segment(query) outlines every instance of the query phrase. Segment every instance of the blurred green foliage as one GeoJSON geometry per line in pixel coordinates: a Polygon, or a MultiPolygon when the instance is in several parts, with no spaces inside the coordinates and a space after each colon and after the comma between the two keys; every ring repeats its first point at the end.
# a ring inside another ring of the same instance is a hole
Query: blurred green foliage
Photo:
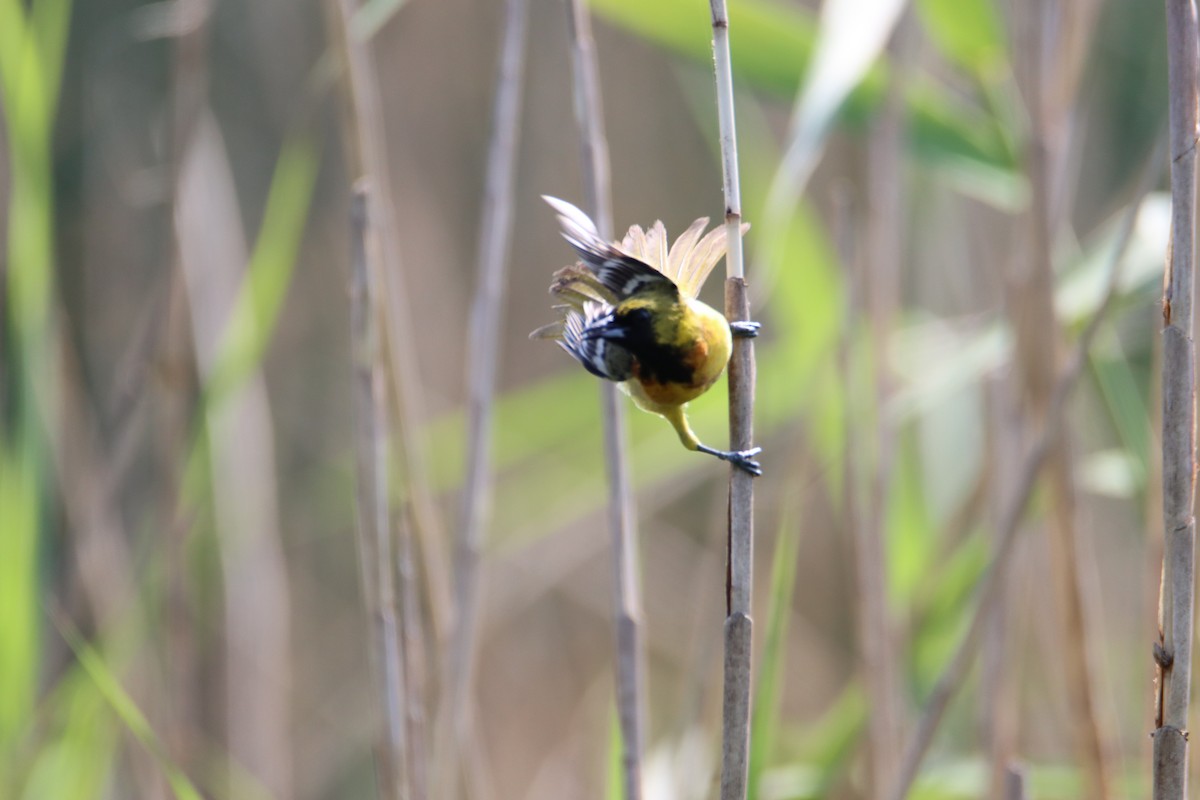
{"type": "MultiPolygon", "coordinates": [[[[64,627],[73,660],[67,669],[52,668],[46,613],[56,607],[46,573],[54,547],[52,452],[56,409],[55,268],[54,130],[72,7],[68,0],[0,0],[0,77],[10,166],[3,357],[8,370],[0,432],[0,686],[0,796],[31,799],[101,797],[112,784],[129,736],[150,753],[177,798],[199,797],[204,780],[185,774],[122,684],[127,654],[101,631],[95,643],[64,627]]],[[[946,325],[927,309],[909,309],[900,322],[893,353],[865,355],[906,366],[890,408],[901,429],[887,515],[889,604],[910,635],[904,652],[906,703],[917,709],[962,632],[991,546],[980,522],[946,540],[950,514],[983,466],[983,435],[966,443],[955,432],[985,420],[982,382],[1010,357],[1011,341],[1003,324],[992,319],[946,325]],[[937,422],[951,432],[928,435],[937,422]]],[[[850,395],[835,356],[844,339],[859,353],[869,348],[863,331],[847,325],[845,271],[817,203],[808,199],[776,230],[753,228],[747,238],[757,302],[766,328],[758,346],[758,437],[767,447],[763,462],[785,487],[816,487],[801,503],[840,507],[846,427],[863,404],[850,395]],[[785,443],[804,438],[806,466],[785,443]]],[[[1021,212],[1028,198],[1021,163],[1023,124],[1012,95],[1012,67],[1002,17],[992,0],[918,0],[914,18],[942,61],[939,71],[905,75],[907,168],[1005,215],[1021,212]]],[[[490,554],[503,558],[600,510],[605,502],[595,381],[584,373],[564,372],[516,387],[498,400],[492,461],[498,476],[490,554]]],[[[850,676],[816,721],[798,722],[784,712],[789,687],[805,679],[785,659],[807,516],[794,508],[780,517],[763,621],[751,768],[754,800],[829,797],[859,780],[854,763],[869,710],[857,678],[850,676]]],[[[203,399],[211,410],[265,364],[302,254],[323,152],[308,132],[290,137],[278,155],[256,242],[203,399]]],[[[801,87],[818,31],[815,17],[795,4],[740,0],[730,9],[735,76],[747,92],[739,101],[746,217],[756,223],[781,151],[773,118],[801,87]]],[[[1089,375],[1109,442],[1088,461],[1090,479],[1141,504],[1150,475],[1154,436],[1148,424],[1150,355],[1145,336],[1130,345],[1118,322],[1091,355],[1089,375]]],[[[710,62],[708,17],[686,0],[591,0],[600,19],[699,70],[710,62]]],[[[1101,225],[1059,248],[1057,306],[1067,332],[1077,331],[1099,303],[1115,243],[1114,225],[1101,225]]],[[[649,414],[631,414],[629,428],[635,477],[645,493],[714,466],[679,447],[669,426],[649,414]]],[[[1118,313],[1148,309],[1162,263],[1157,244],[1166,199],[1153,196],[1146,207],[1121,284],[1118,313]]],[[[911,796],[927,800],[979,796],[987,781],[985,766],[960,741],[942,741],[911,796]]],[[[431,482],[448,496],[460,485],[465,447],[462,410],[449,407],[424,432],[434,442],[431,482]]],[[[841,110],[842,130],[856,136],[870,124],[897,69],[885,59],[872,69],[841,110]]],[[[188,449],[184,502],[207,530],[208,458],[202,426],[188,449]]],[[[1078,774],[1069,766],[1033,764],[1029,775],[1039,797],[1066,797],[1078,792],[1078,774]]],[[[702,440],[720,442],[726,412],[719,388],[695,403],[690,415],[702,440]]],[[[619,797],[619,733],[614,723],[607,734],[606,797],[619,797]]],[[[365,6],[357,35],[377,34],[399,5],[378,1],[365,6]]],[[[709,109],[695,102],[695,127],[714,141],[709,109]]],[[[1126,98],[1139,95],[1140,71],[1112,88],[1126,98]]],[[[1146,776],[1130,768],[1125,783],[1140,790],[1146,776]]],[[[147,630],[121,631],[139,645],[147,630]]],[[[1130,142],[1145,134],[1128,119],[1130,142]]],[[[207,574],[197,595],[219,579],[207,574]]],[[[331,482],[347,474],[342,459],[331,482]]],[[[1125,164],[1104,164],[1119,175],[1125,164]]]]}

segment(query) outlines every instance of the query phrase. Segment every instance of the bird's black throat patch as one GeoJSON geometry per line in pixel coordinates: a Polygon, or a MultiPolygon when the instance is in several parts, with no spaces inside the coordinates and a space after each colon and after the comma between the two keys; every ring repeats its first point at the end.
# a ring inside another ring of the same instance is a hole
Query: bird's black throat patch
{"type": "Polygon", "coordinates": [[[656,339],[652,315],[646,308],[636,308],[623,313],[618,311],[610,326],[621,331],[619,342],[638,362],[640,379],[663,383],[678,383],[689,385],[694,382],[694,369],[689,363],[690,347],[683,347],[673,344],[664,344],[656,339]]]}

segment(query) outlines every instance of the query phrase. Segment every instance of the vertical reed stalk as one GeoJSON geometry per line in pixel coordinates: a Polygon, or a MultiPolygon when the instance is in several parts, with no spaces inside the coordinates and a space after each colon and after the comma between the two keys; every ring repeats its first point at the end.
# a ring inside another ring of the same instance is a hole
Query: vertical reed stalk
{"type": "Polygon", "coordinates": [[[454,612],[444,545],[447,540],[441,516],[428,482],[424,441],[419,427],[424,420],[424,404],[417,367],[416,350],[418,339],[410,328],[412,317],[405,288],[395,202],[392,193],[381,94],[370,43],[353,35],[349,24],[360,4],[357,0],[327,0],[331,47],[344,65],[346,112],[343,119],[349,167],[355,178],[365,176],[372,180],[370,242],[371,258],[367,267],[375,273],[383,352],[389,366],[388,374],[397,431],[392,443],[403,469],[404,492],[411,504],[429,596],[429,611],[436,638],[441,644],[448,634],[454,612]]]}
{"type": "Polygon", "coordinates": [[[1028,800],[1029,797],[1025,772],[1022,768],[1013,764],[1009,764],[1005,771],[1003,786],[1002,800],[1028,800]]]}
{"type": "Polygon", "coordinates": [[[495,97],[478,248],[478,278],[469,320],[468,359],[468,424],[467,465],[458,535],[455,569],[457,619],[450,658],[450,677],[445,686],[445,705],[449,710],[449,721],[464,753],[471,734],[472,690],[478,653],[479,602],[482,580],[480,560],[486,533],[492,486],[490,467],[494,403],[513,216],[513,202],[527,26],[527,0],[507,0],[495,97]]]}
{"type": "MultiPolygon", "coordinates": [[[[1015,677],[1013,673],[1010,628],[1018,617],[1009,606],[1014,595],[1013,578],[1007,577],[998,585],[996,601],[982,636],[980,677],[977,692],[980,719],[979,730],[989,763],[989,798],[1005,798],[1010,779],[1010,763],[1016,751],[1019,719],[1015,677]]],[[[1020,423],[1015,386],[1009,371],[1005,369],[986,382],[987,398],[989,470],[992,490],[988,492],[989,510],[989,537],[994,548],[999,540],[1005,504],[1013,492],[1021,457],[1020,423]]]]}
{"type": "Polygon", "coordinates": [[[396,611],[397,599],[393,568],[394,560],[388,494],[388,433],[386,376],[380,351],[380,334],[373,309],[377,289],[372,283],[368,267],[367,240],[369,227],[367,190],[363,184],[356,186],[352,202],[351,312],[357,435],[356,440],[358,524],[357,528],[364,606],[372,625],[369,637],[376,682],[383,705],[383,721],[377,769],[382,796],[398,800],[412,797],[408,754],[405,661],[401,648],[402,639],[396,611]]]}
{"type": "Polygon", "coordinates": [[[425,701],[425,683],[424,666],[427,662],[425,639],[421,618],[420,587],[414,564],[414,531],[410,514],[402,511],[397,516],[393,528],[396,532],[397,551],[396,570],[400,633],[404,654],[405,696],[407,751],[412,800],[425,800],[432,795],[429,788],[430,772],[425,701]]]}
{"type": "Polygon", "coordinates": [[[1197,10],[1194,0],[1166,0],[1167,27],[1172,208],[1172,230],[1163,298],[1163,428],[1162,432],[1164,555],[1160,616],[1161,638],[1155,653],[1159,669],[1160,692],[1153,743],[1153,797],[1157,800],[1180,800],[1187,797],[1187,715],[1190,697],[1194,593],[1196,398],[1193,303],[1194,294],[1197,110],[1198,89],[1197,10]]]}
{"type": "MultiPolygon", "coordinates": [[[[1071,104],[1067,96],[1052,96],[1052,75],[1064,68],[1060,59],[1048,61],[1050,43],[1060,44],[1058,37],[1049,38],[1058,4],[1037,2],[1025,8],[1025,61],[1028,67],[1027,96],[1031,127],[1027,158],[1031,197],[1028,216],[1029,260],[1014,269],[1013,292],[1008,306],[1017,342],[1017,363],[1032,418],[1044,418],[1055,379],[1061,335],[1053,303],[1053,251],[1061,209],[1057,191],[1071,104]]],[[[1045,525],[1059,613],[1060,650],[1075,747],[1081,763],[1087,796],[1099,800],[1109,797],[1107,751],[1094,695],[1096,669],[1089,655],[1089,618],[1080,564],[1082,557],[1076,513],[1075,482],[1068,431],[1062,430],[1050,453],[1047,474],[1051,513],[1045,525]]]]}
{"type": "MultiPolygon", "coordinates": [[[[609,520],[613,549],[616,674],[616,701],[621,738],[621,759],[625,800],[641,800],[641,761],[644,739],[644,670],[640,628],[642,615],[639,583],[638,542],[628,468],[624,407],[615,383],[600,382],[607,473],[609,520]]],[[[581,0],[568,0],[569,37],[572,53],[574,105],[581,131],[584,182],[588,208],[602,238],[613,238],[609,158],[603,123],[603,109],[590,18],[581,0]]]]}
{"type": "MultiPolygon", "coordinates": [[[[724,627],[725,642],[721,800],[743,800],[747,792],[751,701],[753,534],[753,475],[734,467],[730,468],[727,594],[727,617],[724,627]]],[[[726,263],[725,315],[731,322],[749,320],[749,307],[744,270],[741,225],[742,217],[736,143],[732,70],[729,41],[729,19],[725,0],[711,0],[710,7],[713,36],[717,106],[723,170],[723,183],[728,245],[726,263]]],[[[730,431],[730,449],[743,450],[752,447],[755,370],[753,339],[736,337],[728,370],[730,431]]]]}
{"type": "Polygon", "coordinates": [[[262,372],[257,369],[221,390],[211,388],[222,383],[222,346],[248,255],[230,166],[221,134],[210,109],[205,110],[183,158],[175,206],[175,229],[200,374],[209,397],[203,413],[203,431],[208,447],[208,468],[222,576],[227,694],[225,702],[228,746],[235,759],[275,796],[293,795],[292,718],[289,688],[291,680],[291,606],[287,567],[280,529],[274,437],[270,405],[262,372]]]}
{"type": "MultiPolygon", "coordinates": [[[[861,441],[861,424],[848,419],[849,438],[846,444],[863,453],[875,453],[870,473],[861,477],[868,482],[867,509],[855,527],[856,584],[859,603],[858,635],[863,678],[873,710],[868,719],[870,785],[872,794],[878,796],[891,782],[897,760],[901,729],[901,709],[894,627],[889,606],[886,533],[897,437],[896,425],[886,410],[894,389],[887,355],[899,301],[900,270],[903,250],[901,149],[904,132],[903,100],[904,70],[902,65],[893,77],[881,115],[867,143],[868,174],[865,227],[866,243],[866,268],[858,277],[869,319],[870,350],[874,384],[871,388],[869,441],[861,441]]],[[[894,42],[902,37],[896,32],[894,42]]]]}

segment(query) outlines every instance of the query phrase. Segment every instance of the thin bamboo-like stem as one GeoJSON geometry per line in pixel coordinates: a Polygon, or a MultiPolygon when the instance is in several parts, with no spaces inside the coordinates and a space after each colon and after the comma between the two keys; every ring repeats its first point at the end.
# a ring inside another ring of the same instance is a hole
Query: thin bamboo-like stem
{"type": "Polygon", "coordinates": [[[416,339],[409,327],[412,317],[402,278],[401,250],[395,222],[397,211],[391,189],[381,94],[369,42],[356,38],[348,29],[359,4],[357,0],[328,0],[332,47],[344,66],[346,105],[344,121],[350,168],[354,175],[372,178],[370,244],[377,257],[370,259],[369,268],[376,273],[383,353],[389,364],[390,396],[398,429],[392,443],[404,468],[402,479],[411,503],[429,597],[429,611],[437,641],[445,641],[454,616],[453,599],[449,583],[443,521],[428,482],[424,444],[419,426],[424,416],[424,402],[417,377],[416,339]]]}
{"type": "MultiPolygon", "coordinates": [[[[149,627],[144,604],[138,604],[135,560],[124,535],[125,526],[119,501],[120,470],[103,445],[94,408],[87,402],[81,361],[68,336],[64,335],[65,310],[58,306],[51,315],[53,325],[47,333],[57,353],[53,365],[42,365],[58,373],[56,380],[38,381],[33,390],[42,408],[58,411],[58,424],[46,427],[52,445],[50,453],[70,532],[71,560],[79,583],[88,602],[91,619],[102,639],[113,643],[116,649],[130,644],[129,634],[140,636],[149,627]]],[[[130,648],[128,661],[122,670],[122,682],[152,725],[161,725],[172,713],[161,693],[150,690],[158,683],[149,653],[130,648]]],[[[161,797],[161,770],[153,757],[127,731],[126,738],[133,793],[146,798],[161,797]]]]}
{"type": "MultiPolygon", "coordinates": [[[[1010,778],[1010,763],[1016,751],[1019,705],[1016,701],[1009,628],[1018,617],[1009,606],[1014,595],[1013,579],[1007,576],[998,586],[997,597],[982,634],[980,678],[977,690],[980,720],[979,729],[989,761],[989,798],[1005,798],[1010,778]]],[[[989,497],[990,537],[994,543],[999,541],[1005,511],[1004,505],[1012,494],[1020,466],[1021,452],[1019,414],[1011,370],[1004,370],[987,381],[991,486],[989,497]]]]}
{"type": "MultiPolygon", "coordinates": [[[[276,797],[292,795],[291,698],[288,692],[291,670],[291,606],[287,567],[280,529],[274,437],[269,400],[261,370],[255,370],[217,402],[206,402],[202,417],[223,581],[226,692],[226,725],[229,753],[276,797]]],[[[218,125],[206,106],[182,162],[175,203],[175,232],[197,361],[204,385],[211,386],[219,366],[220,348],[248,256],[231,169],[218,125]]]]}
{"type": "MultiPolygon", "coordinates": [[[[177,522],[170,527],[166,540],[165,571],[168,613],[171,620],[166,638],[168,668],[165,689],[170,699],[168,732],[175,757],[186,770],[196,766],[201,713],[204,702],[199,691],[203,649],[191,616],[195,613],[188,580],[190,569],[186,543],[187,524],[177,522]]],[[[181,15],[195,14],[190,23],[179,26],[174,40],[173,84],[170,135],[168,139],[172,204],[179,200],[179,183],[185,155],[207,100],[208,62],[207,57],[212,5],[204,0],[191,0],[173,8],[181,15]]],[[[161,394],[161,440],[165,445],[161,461],[174,495],[168,504],[177,520],[183,506],[181,454],[185,453],[191,433],[190,411],[185,391],[161,394]]],[[[165,335],[154,340],[161,360],[186,360],[191,344],[183,311],[186,301],[179,250],[175,252],[173,268],[168,274],[164,305],[167,325],[165,335]]],[[[102,74],[99,69],[85,73],[102,74]]]]}
{"type": "Polygon", "coordinates": [[[399,607],[400,638],[404,655],[405,697],[407,753],[412,800],[425,800],[431,796],[429,786],[428,737],[426,720],[424,666],[427,662],[425,636],[420,614],[420,586],[414,563],[414,531],[410,515],[402,510],[393,526],[396,539],[396,572],[397,588],[396,597],[399,607]]]}
{"type": "Polygon", "coordinates": [[[978,590],[978,603],[965,635],[934,685],[915,730],[908,741],[893,787],[885,796],[891,800],[904,800],[950,701],[964,682],[980,644],[983,632],[999,599],[1024,511],[1042,470],[1058,438],[1067,401],[1083,369],[1091,346],[1116,297],[1121,268],[1142,200],[1150,184],[1159,155],[1156,148],[1133,200],[1124,218],[1114,247],[1109,278],[1104,298],[1077,341],[1070,358],[1054,383],[1039,434],[1022,460],[1013,494],[1004,504],[994,553],[978,590]]]}
{"type": "MultiPolygon", "coordinates": [[[[616,670],[616,702],[622,742],[623,795],[626,800],[638,800],[642,797],[641,762],[645,730],[643,644],[640,630],[642,615],[639,581],[638,542],[629,477],[624,406],[615,384],[605,381],[600,385],[608,492],[609,522],[613,551],[616,670]]],[[[609,157],[603,123],[603,111],[597,65],[589,15],[582,0],[568,0],[568,31],[572,54],[574,105],[581,131],[584,182],[588,208],[602,238],[612,238],[612,222],[609,157]]]]}
{"type": "Polygon", "coordinates": [[[492,487],[491,454],[494,401],[513,218],[513,202],[528,17],[526,0],[508,0],[505,5],[505,19],[493,110],[492,128],[478,246],[477,285],[469,319],[467,386],[468,390],[468,427],[467,466],[456,546],[455,583],[457,618],[450,657],[450,679],[445,683],[444,705],[460,745],[471,736],[472,693],[478,649],[478,609],[482,582],[481,559],[492,487]]]}
{"type": "Polygon", "coordinates": [[[1187,715],[1190,698],[1194,593],[1196,398],[1193,303],[1194,283],[1198,69],[1197,12],[1194,0],[1166,0],[1167,26],[1172,207],[1172,230],[1163,301],[1163,413],[1162,428],[1164,547],[1161,611],[1161,638],[1156,655],[1161,695],[1153,743],[1153,797],[1157,800],[1180,800],[1187,797],[1187,715]]]}
{"type": "MultiPolygon", "coordinates": [[[[746,795],[748,781],[752,662],[753,516],[753,476],[741,469],[731,468],[729,491],[727,617],[724,628],[725,642],[721,800],[742,800],[746,795]]],[[[729,21],[726,0],[711,0],[710,4],[727,234],[725,315],[731,322],[749,320],[749,305],[744,270],[741,226],[742,222],[729,35],[729,21]]],[[[730,449],[747,450],[753,445],[753,419],[755,376],[754,340],[736,337],[728,370],[730,433],[730,449]]]]}
{"type": "Polygon", "coordinates": [[[594,41],[592,36],[590,16],[585,5],[577,0],[568,0],[567,13],[569,42],[571,47],[574,109],[581,133],[584,191],[591,215],[602,238],[611,238],[613,231],[610,174],[610,162],[603,119],[603,106],[594,41]]]}
{"type": "MultiPolygon", "coordinates": [[[[854,244],[856,238],[849,200],[842,190],[835,199],[835,238],[845,274],[845,297],[837,357],[846,407],[843,450],[842,497],[843,530],[852,536],[857,602],[858,675],[865,687],[872,709],[867,725],[868,797],[877,796],[882,787],[889,785],[895,744],[898,740],[896,726],[898,705],[893,702],[894,666],[891,662],[891,626],[886,604],[886,581],[883,530],[888,470],[884,467],[892,442],[884,440],[885,428],[891,428],[883,416],[885,393],[881,340],[873,336],[872,349],[877,364],[874,397],[869,382],[862,380],[862,348],[856,344],[862,325],[862,293],[878,302],[880,287],[867,280],[854,244]],[[868,479],[869,460],[863,455],[875,452],[875,463],[868,479]],[[873,420],[870,427],[861,423],[869,408],[873,420]]],[[[866,237],[871,252],[878,254],[881,243],[878,229],[866,237]]],[[[881,337],[879,320],[872,315],[872,333],[881,337]]],[[[879,273],[889,270],[887,266],[879,265],[879,273]]],[[[892,260],[895,249],[885,257],[892,260]]]]}
{"type": "Polygon", "coordinates": [[[351,313],[357,436],[356,441],[358,525],[357,529],[364,605],[371,623],[370,647],[383,713],[378,770],[383,797],[400,799],[412,797],[408,753],[405,662],[401,647],[402,638],[396,612],[397,601],[393,567],[393,546],[388,495],[388,438],[386,377],[380,349],[380,334],[373,309],[375,291],[368,266],[367,244],[369,225],[367,188],[359,183],[352,199],[351,313]]]}
{"type": "MultiPolygon", "coordinates": [[[[869,317],[870,348],[874,379],[869,442],[861,441],[860,425],[848,420],[848,447],[874,455],[869,476],[862,477],[869,482],[866,510],[855,527],[856,582],[859,604],[858,636],[863,677],[872,709],[868,722],[871,795],[878,796],[891,782],[898,755],[901,730],[901,707],[896,654],[895,628],[888,605],[888,587],[886,529],[897,438],[896,423],[886,410],[894,389],[887,355],[898,306],[902,247],[902,196],[901,149],[904,132],[903,100],[904,70],[902,66],[893,78],[881,116],[867,143],[868,169],[865,227],[868,274],[860,274],[863,297],[869,317]]],[[[899,50],[900,33],[894,34],[892,50],[899,50]]]]}
{"type": "Polygon", "coordinates": [[[1005,768],[1002,800],[1028,800],[1027,779],[1024,771],[1019,765],[1011,764],[1005,768]]]}
{"type": "MultiPolygon", "coordinates": [[[[1044,415],[1055,378],[1060,333],[1053,304],[1053,249],[1061,203],[1057,202],[1056,179],[1060,175],[1070,107],[1066,97],[1057,98],[1060,104],[1050,105],[1051,75],[1060,62],[1049,63],[1049,35],[1058,4],[1039,2],[1026,7],[1024,17],[1025,61],[1028,66],[1027,99],[1032,128],[1027,159],[1031,196],[1027,221],[1030,247],[1028,262],[1015,270],[1014,292],[1008,304],[1017,341],[1017,364],[1034,420],[1044,415]]],[[[1096,669],[1089,655],[1088,607],[1080,574],[1080,551],[1074,473],[1067,430],[1062,430],[1050,453],[1047,473],[1051,512],[1045,526],[1059,611],[1060,652],[1074,738],[1088,797],[1103,800],[1109,796],[1107,748],[1094,697],[1096,669]]]]}

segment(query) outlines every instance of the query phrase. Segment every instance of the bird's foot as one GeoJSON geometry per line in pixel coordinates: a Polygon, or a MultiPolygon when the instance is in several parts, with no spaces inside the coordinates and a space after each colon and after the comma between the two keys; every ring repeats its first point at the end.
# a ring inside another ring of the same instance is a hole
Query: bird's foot
{"type": "Polygon", "coordinates": [[[762,447],[757,447],[739,451],[724,451],[710,448],[702,444],[698,446],[698,450],[728,462],[753,476],[759,476],[763,475],[761,465],[756,461],[752,457],[762,452],[762,447]]]}
{"type": "Polygon", "coordinates": [[[761,323],[756,321],[735,321],[729,323],[732,334],[738,338],[756,338],[759,334],[761,327],[761,323]]]}

